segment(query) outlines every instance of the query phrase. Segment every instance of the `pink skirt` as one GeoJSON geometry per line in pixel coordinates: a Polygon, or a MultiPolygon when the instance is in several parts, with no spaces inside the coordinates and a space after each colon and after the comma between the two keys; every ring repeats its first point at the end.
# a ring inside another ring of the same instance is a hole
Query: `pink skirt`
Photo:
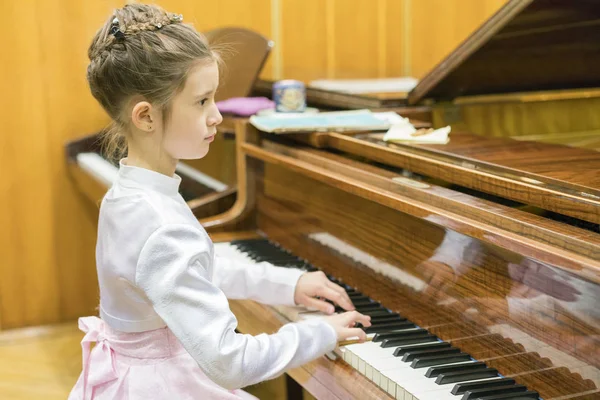
{"type": "Polygon", "coordinates": [[[257,398],[241,390],[229,391],[212,382],[203,372],[198,365],[168,328],[164,328],[140,333],[126,333],[113,330],[102,319],[95,317],[79,318],[79,328],[86,333],[82,341],[83,370],[68,399],[95,400],[139,400],[153,399],[157,400],[218,399],[236,400],[257,398]],[[97,343],[90,351],[91,343],[97,343]]]}

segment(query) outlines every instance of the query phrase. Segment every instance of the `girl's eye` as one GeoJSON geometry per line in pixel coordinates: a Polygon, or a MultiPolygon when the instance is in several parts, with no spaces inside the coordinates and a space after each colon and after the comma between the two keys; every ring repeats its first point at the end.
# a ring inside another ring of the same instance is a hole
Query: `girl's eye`
{"type": "Polygon", "coordinates": [[[208,100],[208,98],[206,98],[202,99],[199,103],[201,103],[199,104],[203,106],[208,100]]]}

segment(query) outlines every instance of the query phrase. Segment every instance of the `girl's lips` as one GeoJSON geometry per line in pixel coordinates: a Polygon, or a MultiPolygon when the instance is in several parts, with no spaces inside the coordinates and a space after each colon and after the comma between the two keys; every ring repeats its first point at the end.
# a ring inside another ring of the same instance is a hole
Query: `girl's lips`
{"type": "Polygon", "coordinates": [[[204,139],[206,141],[212,142],[214,140],[215,136],[215,134],[214,134],[210,136],[209,136],[204,139]]]}

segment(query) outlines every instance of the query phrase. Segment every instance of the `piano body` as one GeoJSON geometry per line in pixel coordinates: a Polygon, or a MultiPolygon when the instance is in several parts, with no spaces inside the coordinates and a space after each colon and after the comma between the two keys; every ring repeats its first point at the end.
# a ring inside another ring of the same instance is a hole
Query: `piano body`
{"type": "MultiPolygon", "coordinates": [[[[235,162],[237,195],[231,209],[222,205],[196,214],[214,239],[216,252],[251,263],[265,261],[292,268],[320,270],[345,287],[359,311],[372,315],[373,326],[367,330],[372,342],[340,346],[334,353],[287,372],[292,379],[319,399],[399,399],[403,400],[492,399],[594,400],[600,398],[600,152],[548,143],[494,137],[495,133],[453,130],[447,145],[390,144],[382,141],[382,132],[292,134],[276,135],[259,132],[244,119],[230,120],[230,130],[235,136],[235,162]]],[[[251,301],[230,301],[242,333],[274,332],[287,321],[323,316],[303,308],[268,307],[251,301]]],[[[546,74],[547,85],[535,84],[548,93],[597,86],[599,69],[588,70],[583,80],[568,79],[569,71],[546,74]]],[[[89,185],[89,171],[77,162],[77,155],[96,151],[77,142],[70,145],[71,172],[84,192],[89,185]]],[[[545,21],[566,2],[545,0],[510,1],[501,11],[524,6],[549,7],[538,19],[530,16],[523,22],[545,21]]],[[[460,93],[442,77],[421,97],[449,99],[460,93]]],[[[529,78],[515,73],[502,77],[510,84],[529,78]]],[[[491,96],[503,91],[499,86],[483,89],[491,96]]],[[[424,79],[407,98],[421,90],[430,80],[424,79]]],[[[589,31],[595,23],[572,23],[589,31]]],[[[585,46],[573,46],[585,52],[595,43],[587,42],[585,46]]],[[[462,75],[471,91],[476,88],[462,75]]],[[[576,8],[593,2],[579,1],[576,8]]],[[[537,32],[532,25],[522,29],[537,32]]],[[[96,197],[103,190],[96,185],[96,197]]]]}
{"type": "MultiPolygon", "coordinates": [[[[249,125],[237,132],[246,180],[248,209],[241,218],[255,230],[213,235],[218,253],[250,262],[270,261],[279,265],[323,270],[330,278],[346,286],[358,310],[371,314],[375,323],[367,332],[376,335],[373,342],[340,347],[337,362],[324,358],[289,373],[317,398],[462,399],[467,388],[494,396],[488,399],[600,399],[600,232],[599,153],[557,145],[519,142],[509,139],[486,140],[467,133],[453,135],[449,145],[389,145],[379,141],[380,133],[346,136],[362,153],[317,147],[323,133],[303,141],[292,135],[262,134],[249,125]],[[412,169],[398,166],[402,161],[412,169]]],[[[243,333],[273,332],[287,320],[322,317],[309,310],[267,307],[248,301],[231,301],[243,333]]],[[[222,214],[203,221],[209,230],[240,222],[222,214]]]]}
{"type": "MultiPolygon", "coordinates": [[[[278,265],[322,271],[345,287],[359,311],[371,314],[375,325],[367,330],[372,342],[339,346],[331,360],[325,357],[288,373],[292,378],[318,398],[430,400],[462,399],[600,400],[600,228],[600,153],[590,149],[506,137],[483,129],[475,133],[454,125],[448,145],[384,143],[382,132],[354,133],[266,134],[247,124],[239,124],[236,134],[239,185],[244,187],[244,208],[200,220],[215,238],[217,252],[251,262],[270,261],[278,265]],[[241,223],[252,230],[235,230],[241,223]]],[[[595,107],[595,98],[583,93],[598,85],[597,53],[598,43],[588,39],[598,35],[591,2],[531,1],[511,1],[499,13],[508,30],[492,29],[486,40],[498,47],[506,38],[540,34],[547,39],[563,28],[572,42],[569,50],[553,39],[558,54],[570,53],[575,66],[570,71],[549,62],[551,54],[528,45],[509,60],[507,52],[488,47],[485,70],[465,57],[448,71],[444,62],[423,81],[406,97],[426,99],[433,105],[433,117],[447,104],[460,104],[462,94],[475,94],[481,98],[526,96],[520,91],[539,91],[533,101],[515,105],[521,115],[512,135],[517,137],[527,122],[548,123],[541,118],[594,124],[594,119],[578,121],[595,107]],[[552,105],[542,113],[544,95],[552,105]],[[565,13],[574,19],[569,25],[562,19],[565,13]],[[589,11],[585,20],[577,21],[583,10],[589,11]],[[545,71],[537,61],[550,65],[545,71]],[[529,80],[534,67],[536,79],[529,80]],[[483,79],[488,72],[494,79],[483,79]]],[[[243,333],[273,332],[288,321],[323,316],[302,308],[268,307],[249,301],[230,301],[243,333]]],[[[507,118],[502,104],[486,104],[488,115],[499,109],[499,120],[507,118]]]]}

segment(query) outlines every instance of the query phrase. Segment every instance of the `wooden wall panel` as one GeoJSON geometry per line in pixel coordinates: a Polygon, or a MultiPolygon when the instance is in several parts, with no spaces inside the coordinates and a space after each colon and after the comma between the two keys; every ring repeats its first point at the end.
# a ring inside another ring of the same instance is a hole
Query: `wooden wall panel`
{"type": "MultiPolygon", "coordinates": [[[[200,31],[205,31],[220,27],[229,26],[238,26],[248,28],[260,33],[267,37],[272,39],[272,35],[271,0],[229,0],[207,1],[179,0],[161,0],[159,1],[152,1],[169,11],[183,14],[184,20],[193,23],[196,28],[200,31]]],[[[273,65],[273,57],[269,57],[261,75],[265,79],[269,79],[272,77],[273,65]]]]}
{"type": "Polygon", "coordinates": [[[0,205],[0,248],[2,255],[0,259],[1,328],[21,325],[25,321],[48,321],[57,318],[58,314],[54,300],[59,292],[54,278],[56,267],[54,260],[54,249],[51,242],[52,190],[49,171],[44,166],[49,163],[49,131],[47,127],[42,74],[39,65],[42,61],[41,42],[37,34],[37,12],[34,2],[1,2],[0,11],[8,23],[1,24],[0,33],[3,38],[3,61],[0,65],[2,102],[1,107],[3,126],[0,165],[1,176],[0,205]]]}
{"type": "Polygon", "coordinates": [[[281,52],[281,66],[274,66],[275,79],[298,79],[307,82],[314,79],[333,78],[341,79],[410,76],[420,78],[437,64],[463,40],[504,4],[505,0],[308,0],[275,0],[279,13],[280,30],[273,33],[277,51],[281,52]]]}
{"type": "Polygon", "coordinates": [[[385,45],[379,45],[381,50],[385,53],[384,64],[379,67],[380,72],[379,77],[397,77],[405,75],[404,68],[405,48],[404,44],[405,40],[404,33],[408,28],[405,12],[406,8],[405,0],[398,1],[393,0],[380,1],[379,20],[385,22],[385,29],[379,29],[379,41],[385,40],[385,45]]]}
{"type": "MultiPolygon", "coordinates": [[[[0,239],[2,254],[0,265],[0,329],[42,324],[73,319],[81,315],[93,313],[98,301],[97,281],[94,261],[97,209],[83,198],[68,179],[64,163],[64,145],[66,141],[100,129],[108,123],[108,118],[90,94],[84,74],[88,63],[86,52],[92,37],[114,8],[122,6],[126,1],[90,1],[58,0],[54,2],[34,0],[23,2],[2,2],[0,9],[9,22],[2,25],[1,32],[6,39],[3,51],[10,63],[2,63],[2,118],[5,122],[1,143],[0,175],[0,239]]],[[[208,9],[195,1],[181,0],[159,2],[167,9],[183,13],[188,20],[193,19],[198,29],[205,30],[224,25],[242,25],[268,35],[270,31],[270,0],[237,1],[231,0],[207,3],[208,9]]]]}
{"type": "Polygon", "coordinates": [[[283,0],[280,6],[280,32],[279,39],[275,38],[275,46],[281,53],[281,75],[277,78],[292,78],[307,82],[314,79],[320,79],[327,76],[328,67],[327,48],[331,41],[327,36],[327,15],[323,0],[283,0]]]}
{"type": "Polygon", "coordinates": [[[343,79],[352,78],[362,78],[375,77],[379,75],[378,65],[381,61],[378,43],[380,24],[378,18],[379,14],[378,10],[384,2],[378,1],[367,2],[360,0],[342,0],[333,2],[333,16],[328,18],[328,24],[332,25],[333,44],[330,50],[333,54],[333,65],[329,67],[333,69],[335,77],[343,79]]]}
{"type": "Polygon", "coordinates": [[[52,280],[59,289],[57,298],[53,302],[58,309],[60,320],[73,319],[83,314],[93,313],[98,301],[98,294],[94,255],[97,207],[88,203],[74,188],[67,176],[63,147],[66,141],[97,130],[108,123],[108,118],[90,94],[86,79],[87,49],[95,32],[105,21],[113,9],[123,4],[119,1],[74,2],[70,0],[59,0],[52,2],[38,0],[38,34],[44,45],[41,49],[43,62],[41,68],[44,83],[41,91],[44,96],[46,115],[46,126],[49,138],[47,152],[50,158],[46,168],[50,174],[49,179],[52,189],[52,200],[48,205],[52,214],[50,242],[56,253],[51,265],[56,271],[52,280]]]}
{"type": "Polygon", "coordinates": [[[410,28],[408,32],[411,47],[410,54],[410,71],[404,72],[417,78],[421,78],[445,57],[506,2],[506,0],[402,0],[410,2],[410,28]]]}

